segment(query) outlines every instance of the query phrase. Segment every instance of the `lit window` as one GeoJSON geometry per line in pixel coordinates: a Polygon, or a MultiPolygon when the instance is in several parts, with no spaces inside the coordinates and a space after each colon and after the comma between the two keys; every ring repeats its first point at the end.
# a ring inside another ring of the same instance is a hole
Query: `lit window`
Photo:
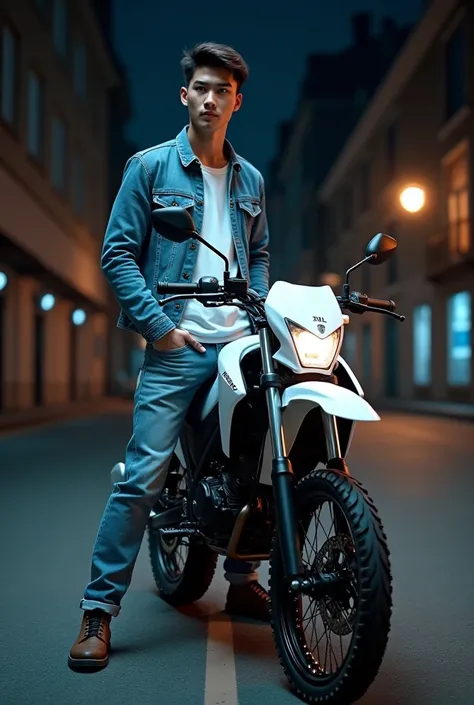
{"type": "Polygon", "coordinates": [[[414,308],[413,323],[413,373],[414,383],[419,386],[425,386],[431,384],[431,366],[432,314],[431,307],[427,305],[422,305],[414,308]]]}
{"type": "Polygon", "coordinates": [[[53,42],[56,50],[63,58],[67,53],[67,13],[66,0],[53,0],[53,42]]]}
{"type": "Polygon", "coordinates": [[[467,44],[465,26],[462,23],[454,32],[445,46],[445,90],[446,100],[445,105],[446,119],[450,118],[461,108],[466,104],[466,56],[467,44]]]}
{"type": "Polygon", "coordinates": [[[1,32],[1,116],[4,121],[10,125],[16,124],[18,116],[17,103],[18,71],[19,67],[18,57],[19,51],[19,42],[17,37],[9,27],[3,26],[1,32]]]}
{"type": "Polygon", "coordinates": [[[469,211],[469,164],[467,151],[465,151],[457,160],[448,167],[448,198],[447,203],[449,230],[449,247],[451,254],[455,256],[464,254],[469,251],[471,242],[470,234],[469,211]]]}
{"type": "Polygon", "coordinates": [[[66,129],[64,123],[58,118],[54,116],[52,124],[52,143],[51,147],[52,151],[51,157],[52,167],[52,176],[53,184],[57,190],[64,191],[66,178],[65,172],[66,164],[66,129]]]}
{"type": "Polygon", "coordinates": [[[79,39],[76,43],[74,50],[74,88],[77,94],[83,99],[86,95],[86,50],[84,42],[79,39]]]}
{"type": "Polygon", "coordinates": [[[469,385],[471,378],[471,296],[469,292],[464,291],[451,296],[448,301],[448,383],[453,386],[469,385]]]}
{"type": "Polygon", "coordinates": [[[40,160],[43,158],[44,141],[44,87],[42,82],[36,73],[30,71],[28,75],[28,110],[27,123],[28,133],[27,140],[28,150],[30,154],[40,160]]]}

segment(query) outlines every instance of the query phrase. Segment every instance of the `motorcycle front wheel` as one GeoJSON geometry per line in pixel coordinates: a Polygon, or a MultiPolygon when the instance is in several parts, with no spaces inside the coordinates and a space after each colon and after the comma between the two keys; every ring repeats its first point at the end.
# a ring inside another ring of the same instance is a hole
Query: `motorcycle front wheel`
{"type": "Polygon", "coordinates": [[[312,472],[298,483],[295,489],[295,505],[300,538],[301,559],[306,573],[338,576],[342,579],[337,590],[311,597],[292,593],[285,578],[279,543],[275,536],[270,566],[270,587],[273,636],[280,661],[292,689],[305,702],[332,705],[347,705],[356,701],[366,692],[378,673],[388,641],[392,606],[391,571],[386,537],[375,506],[365,491],[356,480],[338,471],[325,469],[312,472]]]}

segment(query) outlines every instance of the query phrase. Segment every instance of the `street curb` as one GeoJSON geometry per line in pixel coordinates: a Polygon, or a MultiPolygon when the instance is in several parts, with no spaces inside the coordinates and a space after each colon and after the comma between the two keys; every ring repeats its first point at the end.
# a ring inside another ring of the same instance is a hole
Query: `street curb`
{"type": "Polygon", "coordinates": [[[464,421],[470,423],[474,422],[474,406],[470,405],[445,403],[441,402],[437,403],[422,402],[392,403],[385,401],[368,402],[381,414],[385,412],[400,414],[410,414],[418,416],[425,416],[464,421]]]}

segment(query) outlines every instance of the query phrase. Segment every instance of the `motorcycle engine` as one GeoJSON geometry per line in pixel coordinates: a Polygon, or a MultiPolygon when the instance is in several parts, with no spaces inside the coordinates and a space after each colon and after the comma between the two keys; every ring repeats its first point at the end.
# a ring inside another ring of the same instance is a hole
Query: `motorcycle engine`
{"type": "Polygon", "coordinates": [[[193,502],[193,512],[203,529],[210,529],[214,532],[225,531],[231,526],[246,500],[245,489],[238,479],[227,473],[223,472],[217,476],[204,477],[197,485],[193,502]]]}

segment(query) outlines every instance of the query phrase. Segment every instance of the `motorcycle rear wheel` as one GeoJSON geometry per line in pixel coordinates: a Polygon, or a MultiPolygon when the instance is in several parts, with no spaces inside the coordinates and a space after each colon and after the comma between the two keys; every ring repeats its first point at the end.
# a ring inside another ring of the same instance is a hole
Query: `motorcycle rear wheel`
{"type": "Polygon", "coordinates": [[[295,489],[295,505],[301,540],[302,561],[307,573],[315,572],[315,566],[320,572],[345,575],[347,580],[339,594],[320,598],[294,595],[290,590],[285,579],[279,542],[275,537],[270,566],[271,625],[279,659],[292,689],[299,698],[308,703],[325,703],[329,705],[347,705],[361,698],[376,677],[387,645],[392,607],[391,568],[385,534],[374,504],[360,484],[354,479],[338,471],[325,469],[312,472],[298,483],[295,489]],[[305,556],[313,514],[325,512],[324,506],[333,507],[333,531],[323,530],[322,547],[317,542],[310,557],[305,556]],[[318,624],[318,616],[324,634],[308,641],[306,634],[306,621],[318,624]],[[311,604],[307,610],[304,605],[308,600],[311,604]],[[344,642],[348,649],[344,657],[344,642]],[[327,641],[320,646],[324,635],[327,641]]]}
{"type": "MultiPolygon", "coordinates": [[[[169,604],[177,607],[197,601],[206,593],[213,579],[218,556],[200,540],[193,536],[166,537],[148,528],[148,542],[149,554],[153,576],[160,597],[169,604]]],[[[181,467],[181,480],[177,481],[180,464],[178,458],[173,454],[163,494],[156,506],[156,511],[164,510],[174,501],[179,501],[179,497],[186,497],[187,491],[187,475],[181,467]],[[166,505],[163,503],[166,496],[166,505]]]]}

